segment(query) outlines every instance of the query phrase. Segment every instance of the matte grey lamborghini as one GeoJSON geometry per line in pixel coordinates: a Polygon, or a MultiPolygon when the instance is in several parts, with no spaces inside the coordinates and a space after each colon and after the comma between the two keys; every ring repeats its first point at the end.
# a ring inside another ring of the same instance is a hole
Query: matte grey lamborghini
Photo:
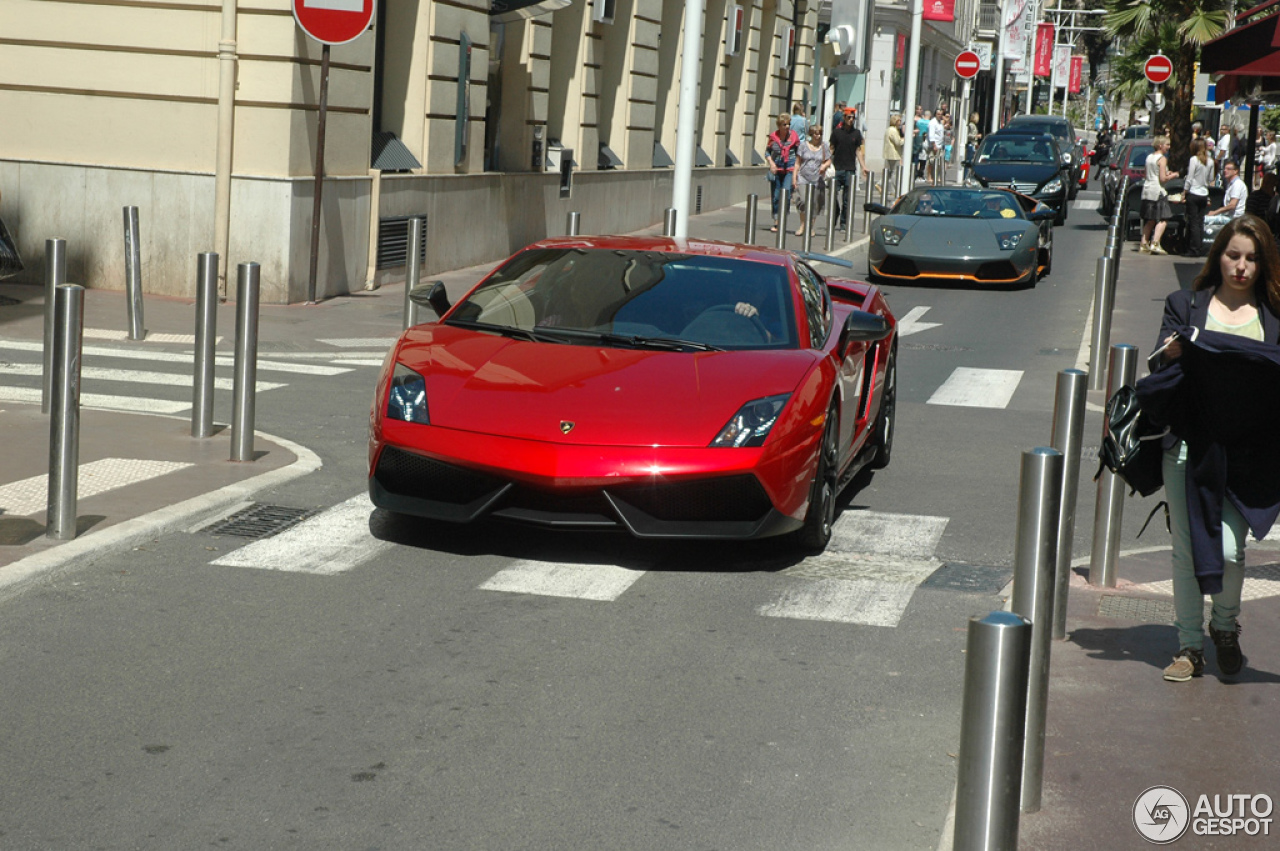
{"type": "Polygon", "coordinates": [[[866,205],[869,211],[883,214],[872,225],[868,255],[869,277],[887,281],[910,281],[926,279],[951,280],[977,284],[1033,286],[1038,279],[1049,272],[1052,264],[1052,223],[1055,213],[1049,206],[1009,190],[932,186],[916,188],[898,199],[891,209],[875,204],[866,205]]]}

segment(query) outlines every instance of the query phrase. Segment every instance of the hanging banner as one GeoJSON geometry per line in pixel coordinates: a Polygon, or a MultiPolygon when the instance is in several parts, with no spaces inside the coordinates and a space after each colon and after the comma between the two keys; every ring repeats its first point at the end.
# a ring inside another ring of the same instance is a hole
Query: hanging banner
{"type": "Polygon", "coordinates": [[[954,21],[955,0],[924,0],[923,9],[923,20],[950,22],[954,21]]]}
{"type": "Polygon", "coordinates": [[[1082,79],[1082,72],[1084,57],[1080,56],[1071,56],[1068,91],[1072,93],[1078,93],[1081,91],[1082,79]]]}
{"type": "Polygon", "coordinates": [[[904,33],[899,33],[897,36],[895,56],[895,69],[903,69],[905,64],[906,44],[907,35],[904,33]]]}
{"type": "Polygon", "coordinates": [[[1070,71],[1071,45],[1060,44],[1055,46],[1054,53],[1053,84],[1058,87],[1067,87],[1070,71]]]}
{"type": "Polygon", "coordinates": [[[1006,15],[1001,35],[1002,41],[1000,53],[1011,59],[1015,57],[1024,55],[1026,51],[1026,24],[1028,17],[1028,0],[1010,0],[1006,4],[1006,15]]]}
{"type": "Polygon", "coordinates": [[[1036,29],[1033,72],[1035,76],[1046,77],[1051,75],[1055,30],[1054,23],[1039,23],[1036,29]]]}

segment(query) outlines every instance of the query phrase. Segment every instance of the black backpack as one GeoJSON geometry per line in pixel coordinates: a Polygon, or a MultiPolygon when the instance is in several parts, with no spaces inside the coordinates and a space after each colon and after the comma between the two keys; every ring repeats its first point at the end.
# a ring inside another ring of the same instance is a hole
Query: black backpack
{"type": "Polygon", "coordinates": [[[1136,492],[1145,497],[1154,493],[1163,486],[1161,440],[1169,429],[1156,427],[1142,413],[1135,389],[1129,385],[1124,385],[1107,401],[1104,414],[1105,428],[1099,452],[1100,465],[1094,479],[1098,479],[1104,466],[1130,486],[1130,495],[1136,492]]]}

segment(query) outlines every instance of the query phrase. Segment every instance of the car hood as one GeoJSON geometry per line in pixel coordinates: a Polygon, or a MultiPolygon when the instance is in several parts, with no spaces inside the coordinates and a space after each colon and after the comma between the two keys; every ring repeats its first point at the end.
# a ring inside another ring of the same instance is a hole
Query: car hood
{"type": "Polygon", "coordinates": [[[756,398],[792,392],[819,358],[810,350],[703,352],[670,352],[522,341],[482,332],[435,324],[413,328],[403,336],[396,360],[425,376],[429,414],[432,425],[468,431],[573,445],[678,446],[705,447],[743,404],[756,398]]]}
{"type": "Polygon", "coordinates": [[[1050,164],[1042,165],[1031,165],[1024,163],[1015,164],[989,164],[975,165],[972,170],[974,176],[985,183],[991,182],[1004,183],[1015,181],[1019,183],[1034,183],[1038,186],[1054,177],[1060,169],[1050,164]]]}
{"type": "Polygon", "coordinates": [[[908,230],[898,246],[885,248],[896,254],[924,256],[942,258],[959,258],[1001,254],[995,233],[1019,230],[1039,230],[1034,224],[1022,219],[975,219],[952,217],[899,216],[883,216],[875,225],[890,225],[908,230]]]}

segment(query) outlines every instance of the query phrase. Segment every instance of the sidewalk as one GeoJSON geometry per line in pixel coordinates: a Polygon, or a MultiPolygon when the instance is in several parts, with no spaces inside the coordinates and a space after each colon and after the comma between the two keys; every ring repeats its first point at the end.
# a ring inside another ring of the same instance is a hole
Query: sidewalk
{"type": "MultiPolygon", "coordinates": [[[[165,415],[96,410],[82,405],[79,442],[78,529],[73,541],[58,541],[45,537],[48,476],[49,416],[41,413],[37,393],[29,399],[0,401],[0,434],[4,435],[5,451],[0,454],[0,593],[72,561],[79,563],[227,514],[252,502],[254,494],[320,468],[315,454],[282,438],[257,433],[254,462],[230,462],[230,427],[222,423],[213,437],[201,440],[190,437],[190,411],[165,415]]],[[[395,285],[368,292],[360,291],[311,305],[262,305],[259,318],[259,358],[313,350],[322,341],[340,341],[369,350],[385,351],[401,333],[405,287],[395,285]]],[[[126,298],[123,292],[91,289],[85,291],[84,328],[111,331],[111,336],[85,336],[84,345],[190,353],[194,344],[195,300],[151,295],[144,299],[145,341],[129,343],[126,298]]],[[[0,283],[0,338],[10,345],[40,345],[43,338],[43,287],[0,283]]],[[[744,235],[745,203],[690,217],[689,232],[695,238],[741,241],[744,235]]],[[[497,262],[433,276],[444,283],[451,299],[458,299],[495,266],[497,262]]],[[[235,303],[228,301],[217,309],[218,355],[234,352],[235,303]]],[[[774,246],[777,235],[769,232],[769,199],[762,190],[756,244],[774,246]]],[[[841,230],[833,254],[846,253],[864,242],[857,217],[852,242],[845,247],[841,230]]],[[[825,222],[817,225],[811,248],[821,254],[825,241],[825,222]]],[[[799,216],[793,216],[786,247],[799,250],[802,240],[793,234],[799,216]]],[[[637,233],[661,234],[661,222],[637,233]]]]}

